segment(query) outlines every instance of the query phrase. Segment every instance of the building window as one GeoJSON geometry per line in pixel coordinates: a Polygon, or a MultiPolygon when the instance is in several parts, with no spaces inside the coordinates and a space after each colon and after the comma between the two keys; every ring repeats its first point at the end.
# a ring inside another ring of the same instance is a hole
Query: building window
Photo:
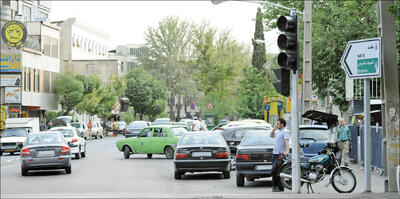
{"type": "Polygon", "coordinates": [[[50,37],[44,36],[43,37],[43,54],[49,56],[50,56],[50,50],[51,46],[50,45],[51,41],[50,37]]]}
{"type": "Polygon", "coordinates": [[[30,69],[25,67],[24,74],[24,91],[30,91],[30,69]]]}
{"type": "Polygon", "coordinates": [[[50,72],[48,71],[44,71],[43,82],[43,91],[44,93],[48,93],[52,92],[50,90],[50,72]]]}
{"type": "Polygon", "coordinates": [[[24,5],[23,8],[23,20],[26,21],[31,21],[31,8],[27,6],[24,5]]]}
{"type": "Polygon", "coordinates": [[[39,92],[40,85],[39,74],[39,69],[34,69],[34,90],[35,92],[39,92]]]}
{"type": "Polygon", "coordinates": [[[53,38],[51,38],[51,56],[57,58],[58,58],[58,40],[53,38]]]}
{"type": "Polygon", "coordinates": [[[48,19],[48,15],[46,13],[40,12],[40,13],[39,17],[47,20],[48,19]]]}

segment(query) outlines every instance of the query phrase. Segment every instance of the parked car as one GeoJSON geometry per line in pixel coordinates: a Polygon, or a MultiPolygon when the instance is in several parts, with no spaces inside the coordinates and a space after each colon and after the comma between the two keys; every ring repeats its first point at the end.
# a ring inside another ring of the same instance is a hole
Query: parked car
{"type": "Polygon", "coordinates": [[[184,118],[186,119],[182,119],[178,122],[183,122],[187,123],[187,124],[190,128],[191,129],[193,122],[193,120],[192,119],[184,118]]]}
{"type": "Polygon", "coordinates": [[[84,123],[80,122],[75,122],[70,124],[72,125],[70,126],[77,128],[83,136],[86,140],[87,139],[86,134],[87,136],[87,127],[84,123]]]}
{"type": "Polygon", "coordinates": [[[171,125],[172,123],[172,121],[168,118],[157,118],[152,124],[153,126],[158,125],[171,125]]]}
{"type": "Polygon", "coordinates": [[[237,186],[244,186],[245,182],[245,178],[248,181],[253,181],[256,179],[267,177],[271,177],[272,162],[273,154],[273,149],[275,141],[275,138],[271,138],[270,135],[271,130],[261,129],[249,132],[243,139],[237,149],[236,158],[236,182],[237,186]]]}
{"type": "Polygon", "coordinates": [[[183,127],[184,128],[188,131],[191,131],[191,126],[187,125],[189,124],[185,122],[173,122],[172,125],[177,126],[183,127]]]}
{"type": "Polygon", "coordinates": [[[150,123],[145,121],[132,121],[128,126],[125,131],[125,136],[126,138],[133,137],[137,137],[137,136],[145,127],[150,126],[150,123]]]}
{"type": "MultiPolygon", "coordinates": [[[[21,172],[22,176],[26,176],[29,170],[35,170],[58,169],[65,169],[67,174],[71,174],[71,161],[70,148],[67,142],[61,133],[57,131],[52,132],[38,133],[31,133],[28,135],[24,145],[21,151],[21,172]]],[[[22,147],[22,144],[19,145],[22,147]]]]}
{"type": "Polygon", "coordinates": [[[74,155],[76,159],[79,159],[86,156],[86,142],[82,135],[76,128],[72,127],[56,127],[47,132],[59,132],[63,135],[67,142],[72,143],[68,146],[70,146],[70,150],[72,155],[74,155]]]}
{"type": "Polygon", "coordinates": [[[215,130],[215,132],[220,132],[225,139],[229,147],[232,154],[236,154],[236,147],[241,141],[244,136],[249,132],[257,130],[272,130],[272,127],[268,124],[260,124],[252,123],[254,124],[249,124],[236,126],[230,127],[222,127],[218,130],[215,130]]]}
{"type": "Polygon", "coordinates": [[[226,128],[233,127],[249,125],[265,125],[272,128],[272,125],[268,123],[263,120],[253,119],[245,119],[247,120],[233,121],[229,121],[222,123],[219,124],[211,130],[218,130],[222,128],[222,127],[226,128]]]}
{"type": "Polygon", "coordinates": [[[213,132],[204,131],[202,132],[192,132],[184,134],[180,140],[177,146],[174,161],[175,166],[175,170],[174,175],[175,179],[181,179],[185,172],[196,172],[215,171],[223,173],[224,178],[230,178],[230,153],[229,148],[226,143],[223,137],[219,133],[213,132]]]}
{"type": "MultiPolygon", "coordinates": [[[[96,139],[100,138],[104,138],[103,129],[103,128],[100,124],[100,122],[96,121],[98,122],[92,122],[92,138],[96,138],[96,139]]],[[[88,134],[85,136],[88,137],[88,134]]]]}
{"type": "Polygon", "coordinates": [[[129,158],[131,154],[147,154],[148,158],[152,158],[152,154],[165,154],[167,159],[171,159],[174,157],[174,153],[177,144],[180,138],[187,130],[181,127],[168,125],[161,125],[157,126],[149,126],[144,128],[138,136],[137,138],[127,138],[120,140],[118,140],[116,144],[119,151],[123,152],[125,160],[129,158]]]}
{"type": "Polygon", "coordinates": [[[55,119],[60,119],[65,121],[65,122],[69,124],[72,123],[73,118],[71,117],[73,116],[60,116],[55,119]]]}
{"type": "Polygon", "coordinates": [[[15,153],[16,152],[20,152],[21,149],[20,144],[24,143],[26,138],[28,134],[28,130],[25,128],[7,128],[4,133],[0,139],[0,156],[5,152],[7,152],[11,154],[11,155],[15,153]]]}

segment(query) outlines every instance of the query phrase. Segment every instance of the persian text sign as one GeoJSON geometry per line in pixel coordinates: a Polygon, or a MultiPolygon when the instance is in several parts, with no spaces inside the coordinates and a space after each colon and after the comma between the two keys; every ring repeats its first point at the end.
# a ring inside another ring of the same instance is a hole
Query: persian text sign
{"type": "Polygon", "coordinates": [[[0,82],[0,86],[6,87],[13,86],[20,87],[21,85],[21,75],[17,74],[1,74],[0,77],[1,81],[0,82]]]}
{"type": "Polygon", "coordinates": [[[353,41],[349,41],[341,59],[341,63],[348,77],[353,79],[360,78],[366,78],[381,77],[381,38],[372,38],[370,39],[361,40],[353,41]]]}
{"type": "Polygon", "coordinates": [[[5,103],[21,103],[21,88],[19,87],[6,87],[5,90],[5,103]]]}
{"type": "Polygon", "coordinates": [[[21,55],[2,54],[0,56],[0,72],[21,72],[21,55]]]}

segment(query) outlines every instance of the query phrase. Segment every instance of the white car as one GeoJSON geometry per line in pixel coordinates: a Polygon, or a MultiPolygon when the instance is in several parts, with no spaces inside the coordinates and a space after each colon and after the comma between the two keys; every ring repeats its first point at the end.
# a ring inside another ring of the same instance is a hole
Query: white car
{"type": "Polygon", "coordinates": [[[10,154],[14,154],[14,152],[18,152],[22,149],[18,145],[24,143],[28,134],[28,130],[24,128],[8,128],[10,129],[6,129],[4,133],[0,139],[0,155],[2,155],[4,151],[5,152],[9,152],[10,154]]]}
{"type": "Polygon", "coordinates": [[[79,131],[74,127],[55,127],[50,130],[50,132],[53,131],[61,132],[68,143],[71,143],[70,147],[71,155],[73,155],[74,154],[76,159],[79,159],[86,156],[86,142],[83,136],[80,131],[79,131]]]}
{"type": "MultiPolygon", "coordinates": [[[[104,138],[103,129],[103,128],[100,123],[101,122],[96,121],[98,122],[92,122],[92,139],[93,137],[97,139],[100,138],[104,138]]],[[[88,133],[87,136],[85,137],[88,137],[88,133]]],[[[88,126],[87,123],[86,126],[88,126]]]]}
{"type": "Polygon", "coordinates": [[[82,134],[85,139],[87,139],[87,132],[88,128],[87,127],[84,123],[80,122],[73,122],[75,123],[71,123],[71,127],[72,126],[78,129],[82,134]]]}

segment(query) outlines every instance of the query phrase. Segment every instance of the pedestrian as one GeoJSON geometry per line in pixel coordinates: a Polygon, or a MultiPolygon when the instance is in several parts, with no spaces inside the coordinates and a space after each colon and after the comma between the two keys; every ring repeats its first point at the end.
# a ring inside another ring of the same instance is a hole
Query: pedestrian
{"type": "Polygon", "coordinates": [[[46,129],[45,121],[41,121],[40,127],[40,131],[45,131],[46,129]]]}
{"type": "Polygon", "coordinates": [[[344,166],[348,166],[349,160],[349,152],[351,145],[351,136],[350,131],[348,125],[345,125],[344,122],[343,118],[340,118],[339,121],[339,125],[337,129],[337,134],[338,146],[339,150],[336,157],[339,157],[340,162],[344,162],[344,166]]]}
{"type": "Polygon", "coordinates": [[[91,140],[92,138],[92,123],[91,118],[88,123],[88,129],[87,133],[88,131],[88,135],[87,139],[91,140]]]}
{"type": "Polygon", "coordinates": [[[201,125],[201,126],[200,130],[203,131],[208,131],[206,124],[201,120],[201,117],[198,118],[198,119],[201,125]]]}
{"type": "Polygon", "coordinates": [[[289,136],[290,138],[289,132],[286,128],[286,122],[283,118],[279,118],[277,122],[275,127],[273,129],[270,134],[270,137],[275,138],[275,143],[273,149],[273,165],[271,170],[272,174],[272,178],[273,192],[279,192],[284,191],[284,187],[282,186],[279,174],[279,172],[282,162],[280,159],[280,154],[282,154],[286,156],[289,154],[289,136]]]}
{"type": "Polygon", "coordinates": [[[192,129],[190,130],[194,131],[198,131],[202,128],[202,124],[201,123],[196,116],[195,118],[194,116],[194,120],[192,125],[192,129]]]}
{"type": "Polygon", "coordinates": [[[52,127],[52,122],[50,121],[47,126],[46,129],[46,130],[50,130],[52,127]]]}

